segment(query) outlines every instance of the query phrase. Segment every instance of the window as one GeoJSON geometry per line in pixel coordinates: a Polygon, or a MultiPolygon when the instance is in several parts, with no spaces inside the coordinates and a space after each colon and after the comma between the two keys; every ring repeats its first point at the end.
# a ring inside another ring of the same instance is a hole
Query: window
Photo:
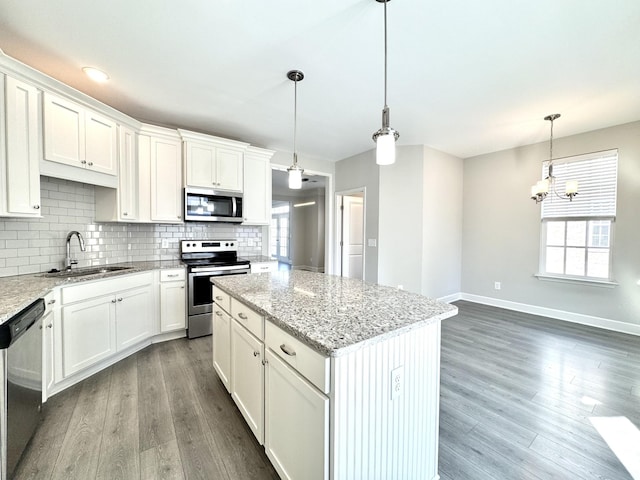
{"type": "MultiPolygon", "coordinates": [[[[579,194],[570,202],[564,198],[558,198],[551,188],[547,197],[542,203],[542,243],[540,265],[540,274],[577,279],[611,280],[612,238],[616,212],[617,162],[617,150],[566,158],[554,161],[554,171],[557,192],[563,192],[566,180],[577,180],[579,184],[579,194]]],[[[548,162],[543,165],[543,177],[547,176],[548,162]]]]}

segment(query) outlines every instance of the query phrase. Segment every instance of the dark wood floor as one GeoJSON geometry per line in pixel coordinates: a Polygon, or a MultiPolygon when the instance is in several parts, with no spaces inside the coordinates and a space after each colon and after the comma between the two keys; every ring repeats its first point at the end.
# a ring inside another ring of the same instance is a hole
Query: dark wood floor
{"type": "MultiPolygon", "coordinates": [[[[582,479],[632,479],[630,475],[590,422],[592,417],[623,417],[636,426],[635,449],[640,448],[640,338],[629,336],[460,301],[460,315],[443,322],[441,398],[440,469],[441,480],[582,479]]],[[[48,400],[45,419],[21,462],[16,478],[59,479],[274,479],[278,477],[211,367],[211,341],[208,337],[189,341],[185,339],[154,345],[48,400]]],[[[640,463],[640,450],[635,460],[640,463]]]]}

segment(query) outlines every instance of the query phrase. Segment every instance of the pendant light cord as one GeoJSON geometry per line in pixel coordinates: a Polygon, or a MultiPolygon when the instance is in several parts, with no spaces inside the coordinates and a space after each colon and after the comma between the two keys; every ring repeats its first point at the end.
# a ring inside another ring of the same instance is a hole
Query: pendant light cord
{"type": "Polygon", "coordinates": [[[294,83],[294,142],[293,147],[294,165],[298,166],[297,165],[296,141],[297,133],[297,80],[295,80],[294,83]]]}
{"type": "Polygon", "coordinates": [[[384,105],[387,109],[387,4],[388,0],[385,0],[384,3],[384,105]]]}
{"type": "Polygon", "coordinates": [[[550,124],[551,122],[550,133],[550,164],[552,163],[553,157],[553,129],[554,119],[551,119],[550,124]]]}

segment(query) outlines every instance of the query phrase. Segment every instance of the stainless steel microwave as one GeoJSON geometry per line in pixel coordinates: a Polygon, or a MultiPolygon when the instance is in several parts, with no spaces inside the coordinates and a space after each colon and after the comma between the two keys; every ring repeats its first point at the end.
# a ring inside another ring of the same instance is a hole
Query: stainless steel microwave
{"type": "Polygon", "coordinates": [[[243,222],[242,202],[242,198],[241,194],[224,192],[208,189],[187,187],[184,191],[185,192],[184,205],[184,217],[185,221],[239,223],[243,222]]]}

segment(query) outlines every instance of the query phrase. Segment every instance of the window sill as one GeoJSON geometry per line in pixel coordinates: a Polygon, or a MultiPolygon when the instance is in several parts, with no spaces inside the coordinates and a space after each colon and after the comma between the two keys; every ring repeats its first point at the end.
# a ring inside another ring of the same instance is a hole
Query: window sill
{"type": "Polygon", "coordinates": [[[569,277],[561,276],[557,276],[546,274],[537,273],[533,275],[540,280],[547,281],[573,284],[595,286],[595,287],[614,288],[619,285],[616,281],[581,278],[569,277]]]}

